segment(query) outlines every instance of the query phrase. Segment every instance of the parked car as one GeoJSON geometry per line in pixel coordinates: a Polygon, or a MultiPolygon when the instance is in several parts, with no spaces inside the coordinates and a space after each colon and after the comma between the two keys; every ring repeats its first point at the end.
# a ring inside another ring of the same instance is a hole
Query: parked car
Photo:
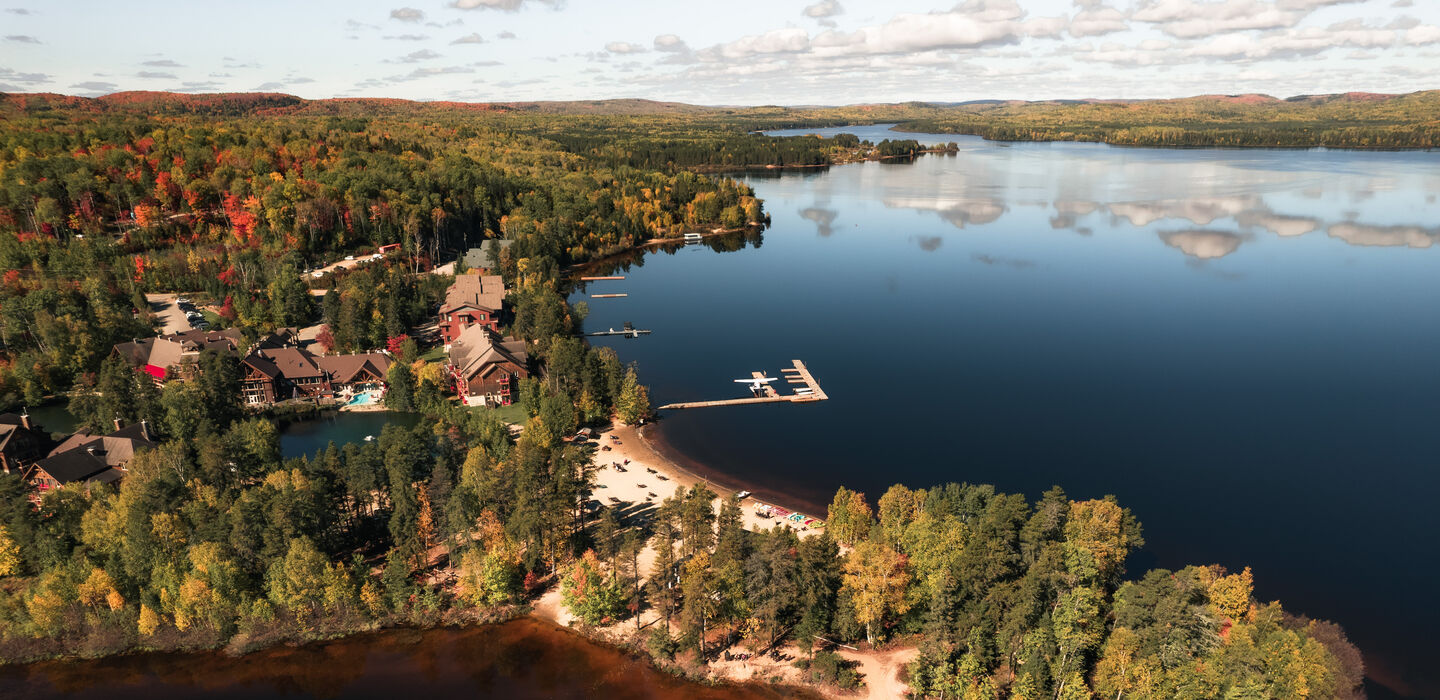
{"type": "Polygon", "coordinates": [[[344,259],[347,261],[353,261],[355,260],[355,256],[351,255],[347,255],[344,259]]]}

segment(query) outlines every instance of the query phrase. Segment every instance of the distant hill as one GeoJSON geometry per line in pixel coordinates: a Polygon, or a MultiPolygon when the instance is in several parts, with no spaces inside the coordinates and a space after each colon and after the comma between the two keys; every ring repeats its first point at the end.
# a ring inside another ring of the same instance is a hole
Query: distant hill
{"type": "Polygon", "coordinates": [[[30,113],[59,109],[96,112],[130,112],[160,114],[186,114],[220,116],[273,115],[319,115],[362,116],[368,114],[394,115],[451,111],[476,112],[523,112],[551,114],[651,115],[704,113],[717,109],[680,103],[635,99],[477,103],[442,101],[418,101],[389,98],[337,98],[310,100],[282,93],[211,93],[197,94],[143,91],[130,91],[89,98],[47,93],[0,93],[0,104],[7,113],[30,113]]]}
{"type": "Polygon", "coordinates": [[[1440,148],[1440,90],[1403,94],[1355,92],[1282,98],[1260,94],[1212,95],[1150,100],[1101,99],[1011,100],[975,100],[951,103],[927,102],[878,103],[843,106],[778,106],[720,107],[636,99],[475,103],[374,98],[341,98],[310,100],[282,93],[185,94],[161,92],[122,92],[91,99],[49,93],[0,95],[0,116],[42,116],[48,113],[239,117],[249,116],[436,117],[453,114],[565,117],[708,120],[721,130],[744,132],[766,129],[897,122],[904,131],[967,134],[998,140],[1046,140],[1097,141],[1125,145],[1176,146],[1328,146],[1359,148],[1440,148]]]}

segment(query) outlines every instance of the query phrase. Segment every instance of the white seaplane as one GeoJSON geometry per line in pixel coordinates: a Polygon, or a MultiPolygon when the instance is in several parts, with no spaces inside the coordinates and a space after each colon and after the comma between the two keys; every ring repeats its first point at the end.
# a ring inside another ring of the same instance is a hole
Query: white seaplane
{"type": "Polygon", "coordinates": [[[778,378],[759,376],[755,377],[742,379],[735,379],[734,382],[750,385],[751,392],[755,394],[760,394],[764,392],[766,386],[771,382],[778,381],[778,378]]]}

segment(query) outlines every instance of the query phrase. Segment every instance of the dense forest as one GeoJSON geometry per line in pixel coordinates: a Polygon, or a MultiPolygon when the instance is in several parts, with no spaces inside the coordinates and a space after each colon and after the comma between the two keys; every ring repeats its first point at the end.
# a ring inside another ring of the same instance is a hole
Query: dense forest
{"type": "MultiPolygon", "coordinates": [[[[495,619],[518,612],[539,593],[558,586],[568,609],[587,625],[624,628],[653,610],[673,624],[634,633],[657,662],[701,671],[732,641],[761,652],[792,641],[808,653],[798,661],[814,681],[852,687],[863,680],[815,638],[859,645],[914,645],[908,680],[917,695],[936,698],[1353,697],[1363,674],[1359,656],[1336,625],[1299,618],[1253,597],[1253,574],[1208,567],[1129,573],[1124,562],[1143,542],[1140,524],[1113,499],[1073,501],[1057,488],[1034,501],[985,486],[893,487],[876,501],[841,488],[822,534],[744,530],[739,502],[699,487],[678,490],[643,519],[627,518],[593,499],[595,448],[564,440],[581,425],[634,424],[651,412],[635,367],[575,336],[584,313],[561,296],[566,269],[678,231],[764,225],[763,204],[740,182],[690,172],[707,166],[827,160],[862,145],[850,139],[767,140],[754,129],[961,114],[965,108],[916,105],[828,110],[718,110],[630,105],[627,113],[593,114],[520,105],[479,106],[363,101],[310,102],[283,96],[125,96],[97,100],[6,96],[0,129],[1,395],[10,406],[65,392],[82,424],[147,420],[161,446],[136,454],[119,489],[71,487],[48,490],[33,507],[19,477],[0,474],[0,661],[138,649],[233,648],[325,637],[381,626],[495,619]],[[216,302],[222,321],[254,334],[307,321],[325,322],[328,349],[393,351],[390,405],[424,415],[413,430],[390,426],[374,442],[329,449],[310,459],[282,459],[275,422],[243,411],[236,358],[206,353],[197,379],[158,388],[107,355],[114,341],[152,334],[144,292],[201,292],[216,302]],[[497,264],[510,290],[504,329],[526,341],[537,372],[519,384],[519,432],[488,410],[458,406],[408,333],[428,316],[449,277],[424,271],[495,237],[513,241],[497,264]],[[312,267],[393,242],[400,253],[341,275],[307,276],[312,267]]],[[[874,147],[900,157],[917,151],[915,141],[893,140],[874,147]]]]}
{"type": "Polygon", "coordinates": [[[970,134],[994,140],[1037,141],[1095,141],[1130,146],[1329,147],[1379,149],[1440,148],[1440,90],[1402,95],[1351,94],[1297,97],[1283,100],[1261,95],[1209,96],[1170,100],[1112,101],[999,102],[956,106],[936,115],[904,120],[901,131],[970,134]]]}
{"type": "Polygon", "coordinates": [[[522,316],[558,317],[553,291],[561,269],[681,231],[762,224],[765,214],[749,189],[732,180],[679,171],[662,172],[569,152],[562,145],[471,116],[383,119],[331,116],[264,115],[280,98],[212,99],[220,114],[176,114],[135,101],[95,111],[96,102],[7,97],[0,146],[0,401],[4,406],[34,405],[99,370],[100,361],[116,342],[151,335],[144,292],[203,293],[221,307],[228,322],[258,333],[303,322],[313,309],[305,296],[311,283],[327,286],[327,321],[379,317],[369,328],[341,330],[340,348],[371,350],[406,330],[438,295],[439,287],[400,279],[400,271],[419,272],[493,238],[514,240],[508,260],[529,259],[526,270],[510,269],[522,316]],[[305,272],[350,253],[368,254],[383,244],[400,244],[402,252],[385,288],[375,278],[346,283],[343,273],[313,281],[305,272]]]}

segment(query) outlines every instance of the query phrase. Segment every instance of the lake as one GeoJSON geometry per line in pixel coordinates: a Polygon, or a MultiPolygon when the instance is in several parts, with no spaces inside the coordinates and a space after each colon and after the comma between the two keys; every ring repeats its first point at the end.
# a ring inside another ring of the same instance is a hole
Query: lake
{"type": "Polygon", "coordinates": [[[147,654],[82,661],[48,662],[18,667],[0,667],[0,686],[9,700],[89,699],[136,700],[193,698],[209,700],[286,698],[293,700],[339,698],[480,697],[560,700],[602,697],[625,700],[779,700],[797,695],[765,686],[710,687],[677,679],[612,647],[599,645],[549,624],[528,618],[499,625],[421,631],[393,630],[355,636],[333,642],[265,649],[236,659],[216,653],[178,654],[147,654]]]}
{"type": "Polygon", "coordinates": [[[1440,564],[1432,538],[1440,529],[1431,495],[1440,490],[1440,312],[1440,153],[1376,153],[1322,150],[1129,149],[1095,144],[1009,144],[951,135],[896,134],[878,126],[822,131],[960,144],[959,153],[746,177],[774,219],[764,236],[732,252],[697,244],[615,265],[628,280],[592,283],[575,294],[628,293],[627,299],[589,299],[588,329],[632,323],[655,333],[639,339],[596,338],[638,364],[655,402],[727,398],[744,391],[731,380],[805,361],[832,400],[810,405],[771,405],[677,411],[663,417],[658,431],[669,450],[720,481],[820,511],[842,483],[876,498],[894,481],[920,488],[952,480],[985,483],[1035,497],[1056,483],[1077,499],[1115,494],[1144,524],[1147,544],[1129,570],[1213,563],[1254,570],[1260,599],[1281,599],[1292,612],[1339,621],[1365,653],[1375,695],[1440,696],[1440,673],[1430,660],[1440,653],[1440,613],[1429,598],[1440,564]]]}

